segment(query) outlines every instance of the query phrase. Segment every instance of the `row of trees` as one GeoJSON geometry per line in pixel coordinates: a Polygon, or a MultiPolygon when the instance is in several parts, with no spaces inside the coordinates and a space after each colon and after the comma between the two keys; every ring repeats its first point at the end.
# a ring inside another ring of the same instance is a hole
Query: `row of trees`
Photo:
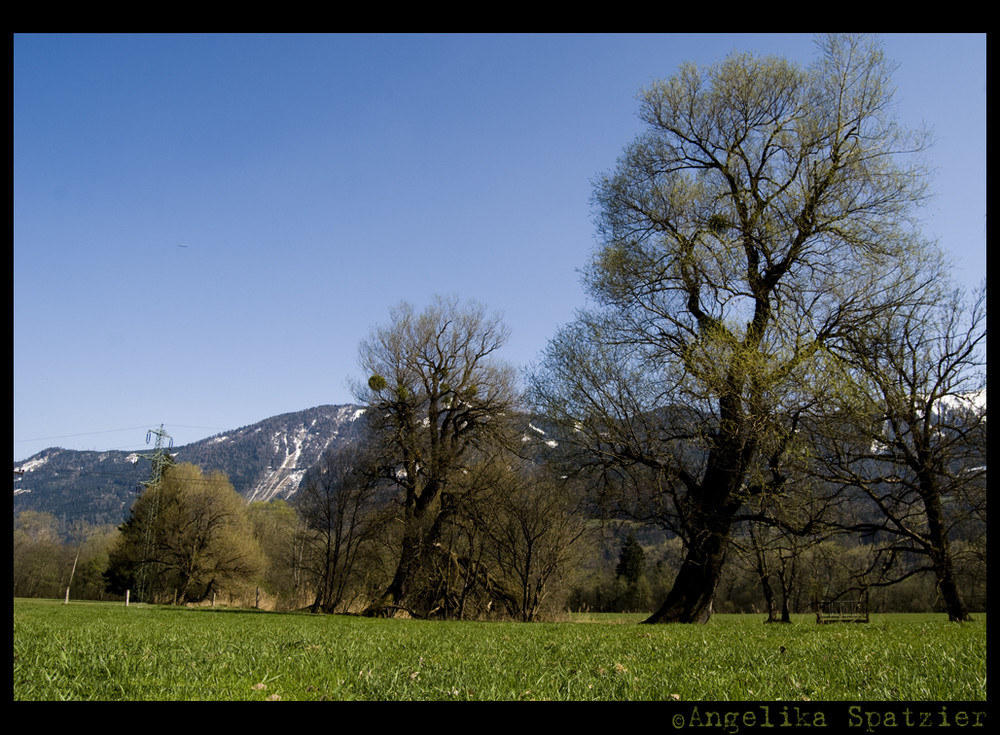
{"type": "MultiPolygon", "coordinates": [[[[794,613],[814,613],[817,601],[828,600],[839,593],[851,590],[850,602],[857,602],[860,589],[871,612],[943,612],[945,608],[933,571],[903,567],[908,562],[898,558],[890,574],[896,578],[907,572],[905,579],[897,579],[890,584],[874,584],[881,572],[873,563],[884,550],[880,544],[862,541],[857,535],[839,535],[792,547],[776,544],[767,549],[755,548],[745,529],[736,531],[714,602],[715,612],[761,614],[765,622],[790,622],[794,613]]],[[[568,609],[589,612],[648,612],[668,594],[676,571],[684,557],[684,546],[678,537],[669,538],[648,528],[638,537],[627,531],[623,542],[620,534],[607,538],[602,548],[588,558],[587,569],[577,570],[567,602],[568,609]]],[[[963,540],[956,543],[956,563],[960,588],[971,609],[985,611],[986,580],[985,548],[963,540]]]]}
{"type": "MultiPolygon", "coordinates": [[[[215,585],[220,604],[261,607],[267,609],[309,609],[332,611],[361,611],[392,571],[391,544],[376,536],[367,536],[361,554],[349,559],[325,554],[327,533],[321,525],[311,531],[305,520],[300,498],[297,507],[281,501],[251,503],[246,507],[263,560],[262,569],[242,579],[231,575],[224,584],[215,585]],[[334,571],[341,597],[319,605],[328,573],[334,571]]],[[[554,577],[546,580],[546,598],[530,619],[567,610],[598,612],[643,612],[667,595],[685,551],[680,538],[628,523],[589,523],[585,536],[557,549],[563,555],[554,577]]],[[[745,531],[738,531],[717,592],[715,607],[718,612],[767,613],[769,622],[789,618],[791,613],[812,611],[814,602],[834,591],[856,589],[860,581],[877,579],[871,563],[883,550],[875,543],[859,542],[857,535],[841,535],[798,545],[777,543],[759,549],[745,531]]],[[[122,539],[117,528],[61,522],[49,514],[25,510],[14,519],[14,596],[61,598],[69,589],[72,599],[112,600],[122,597],[106,590],[109,559],[122,539]]],[[[910,612],[944,609],[933,572],[907,569],[897,559],[891,573],[908,577],[886,586],[868,585],[872,612],[910,612]]],[[[976,541],[958,537],[953,545],[959,587],[975,609],[985,610],[985,547],[976,541]]],[[[470,604],[466,609],[438,610],[435,615],[511,617],[517,614],[506,608],[485,612],[470,604]]],[[[167,602],[176,600],[173,589],[160,589],[154,599],[167,602]]],[[[517,578],[498,574],[515,591],[522,588],[517,578]]],[[[545,528],[544,518],[532,516],[537,529],[545,528]]],[[[496,567],[490,556],[482,555],[482,564],[496,567]]],[[[504,547],[518,548],[505,540],[504,547]]]]}
{"type": "MultiPolygon", "coordinates": [[[[783,59],[736,55],[706,69],[689,65],[643,92],[641,111],[646,129],[595,186],[600,243],[583,277],[592,306],[553,337],[523,394],[514,368],[497,357],[509,334],[501,319],[478,305],[438,298],[421,313],[403,303],[360,347],[358,397],[368,408],[366,437],[314,467],[295,502],[298,530],[278,546],[294,589],[310,589],[313,610],[359,609],[370,615],[537,617],[556,581],[576,564],[573,555],[597,517],[655,526],[680,543],[681,556],[650,622],[706,622],[728,562],[737,558],[755,572],[770,619],[788,619],[802,562],[834,544],[862,549],[864,562],[821,595],[853,594],[930,573],[951,620],[969,619],[958,578],[959,553],[977,554],[985,545],[986,421],[985,396],[985,290],[971,297],[951,290],[941,252],[922,237],[915,219],[927,194],[926,136],[901,129],[892,115],[891,66],[871,38],[831,36],[820,41],[816,63],[804,69],[783,59]],[[526,420],[526,415],[545,417],[545,436],[526,420]]],[[[147,504],[157,518],[182,517],[199,502],[170,487],[213,488],[221,481],[173,468],[155,500],[140,500],[122,531],[121,556],[178,599],[199,599],[259,565],[260,529],[240,520],[235,498],[221,515],[233,528],[190,522],[169,555],[142,527],[147,504]],[[201,541],[225,532],[225,554],[208,554],[201,541]]]]}
{"type": "MultiPolygon", "coordinates": [[[[149,488],[135,501],[131,514],[108,545],[101,569],[108,593],[148,602],[184,604],[220,600],[230,604],[259,604],[262,591],[272,604],[321,612],[353,611],[387,616],[403,610],[414,616],[501,617],[529,621],[562,604],[565,580],[578,565],[588,522],[558,482],[484,462],[464,479],[464,487],[452,486],[447,520],[439,519],[439,530],[425,536],[420,561],[411,561],[406,594],[388,607],[385,593],[396,579],[408,533],[406,511],[381,481],[367,446],[350,444],[328,452],[309,474],[294,502],[246,503],[220,473],[206,477],[192,464],[170,466],[159,483],[149,488]]],[[[15,594],[52,593],[53,585],[31,589],[15,581],[15,594]]],[[[14,559],[26,578],[32,566],[14,559]]],[[[87,594],[77,585],[73,597],[87,594]]],[[[46,551],[35,543],[35,554],[46,551]]],[[[59,561],[50,566],[59,574],[59,561]]]]}
{"type": "Polygon", "coordinates": [[[13,531],[13,593],[15,597],[62,597],[71,586],[75,598],[94,599],[111,599],[103,575],[106,568],[109,550],[115,543],[117,531],[112,524],[95,526],[81,522],[62,522],[52,513],[25,509],[14,518],[13,531]]]}

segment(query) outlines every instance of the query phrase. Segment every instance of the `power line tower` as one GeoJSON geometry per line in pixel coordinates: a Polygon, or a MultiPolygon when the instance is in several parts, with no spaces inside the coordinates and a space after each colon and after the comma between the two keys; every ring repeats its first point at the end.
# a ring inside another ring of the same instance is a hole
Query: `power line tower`
{"type": "Polygon", "coordinates": [[[150,480],[140,483],[147,488],[158,485],[165,469],[170,464],[170,455],[168,450],[173,447],[173,439],[164,431],[162,423],[159,430],[152,430],[147,431],[146,443],[149,444],[152,436],[156,436],[154,452],[148,455],[139,454],[138,457],[151,460],[152,470],[150,480]],[[168,440],[164,448],[164,439],[168,440]]]}
{"type": "MultiPolygon", "coordinates": [[[[159,511],[160,495],[157,491],[151,494],[151,503],[146,517],[143,538],[144,551],[137,574],[138,600],[145,602],[150,601],[151,570],[150,565],[155,545],[156,522],[159,511]]],[[[171,462],[169,451],[173,446],[173,439],[164,431],[162,423],[160,429],[147,431],[146,444],[150,443],[151,438],[155,435],[156,439],[153,454],[137,454],[139,458],[151,460],[151,479],[141,483],[144,492],[158,488],[166,468],[171,462]]]]}

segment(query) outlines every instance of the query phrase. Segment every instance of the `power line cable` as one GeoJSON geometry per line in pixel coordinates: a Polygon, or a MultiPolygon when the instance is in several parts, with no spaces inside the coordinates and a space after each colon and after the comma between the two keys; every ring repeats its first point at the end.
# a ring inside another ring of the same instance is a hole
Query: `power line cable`
{"type": "MultiPolygon", "coordinates": [[[[13,443],[21,443],[41,441],[48,441],[57,439],[74,438],[138,430],[147,428],[147,425],[142,426],[126,427],[124,428],[53,436],[24,439],[15,439],[13,443]]],[[[233,430],[219,427],[169,424],[164,424],[164,426],[174,429],[180,428],[191,429],[199,429],[213,431],[228,431],[233,430]]]]}
{"type": "MultiPolygon", "coordinates": [[[[148,428],[145,426],[138,426],[134,427],[129,427],[118,429],[89,432],[75,434],[63,435],[26,439],[14,440],[14,443],[20,443],[40,441],[48,441],[58,439],[82,437],[103,434],[116,433],[126,431],[131,431],[148,428]]],[[[189,428],[199,428],[197,427],[186,427],[189,428]]]]}

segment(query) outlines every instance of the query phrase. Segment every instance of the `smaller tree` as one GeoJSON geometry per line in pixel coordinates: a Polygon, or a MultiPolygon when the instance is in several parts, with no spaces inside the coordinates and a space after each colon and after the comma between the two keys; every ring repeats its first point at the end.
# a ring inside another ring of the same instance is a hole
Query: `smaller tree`
{"type": "Polygon", "coordinates": [[[646,558],[643,548],[635,538],[634,534],[630,533],[622,544],[616,569],[616,576],[624,579],[627,583],[634,584],[645,576],[646,558]]]}
{"type": "Polygon", "coordinates": [[[958,585],[957,557],[952,545],[957,533],[985,532],[986,450],[986,400],[985,385],[986,307],[985,289],[970,302],[959,292],[949,297],[930,292],[928,302],[906,305],[858,329],[850,338],[848,357],[852,368],[838,397],[838,418],[820,427],[823,467],[827,477],[841,489],[841,495],[862,505],[857,520],[851,522],[851,529],[890,540],[883,549],[888,560],[900,555],[926,560],[923,567],[904,566],[907,577],[927,568],[935,574],[939,596],[951,620],[964,621],[970,617],[958,585]]]}
{"type": "Polygon", "coordinates": [[[293,502],[305,529],[301,538],[301,558],[299,564],[314,592],[311,611],[333,612],[350,603],[352,589],[356,589],[366,550],[371,546],[384,526],[384,515],[379,513],[378,487],[369,465],[370,459],[362,448],[353,443],[327,451],[307,474],[293,502]]]}
{"type": "Polygon", "coordinates": [[[616,579],[624,584],[624,589],[617,605],[624,610],[647,610],[649,602],[649,585],[646,574],[646,555],[642,546],[630,532],[622,544],[617,564],[615,569],[616,579]]]}
{"type": "Polygon", "coordinates": [[[511,460],[492,464],[484,483],[484,491],[475,495],[476,503],[475,515],[487,538],[487,557],[496,576],[503,581],[508,594],[502,597],[512,617],[527,622],[538,618],[579,560],[580,543],[587,533],[586,519],[582,513],[583,497],[568,479],[553,477],[534,465],[511,460]]]}
{"type": "Polygon", "coordinates": [[[248,518],[246,502],[233,488],[224,473],[216,472],[206,476],[193,463],[168,466],[158,483],[148,488],[134,503],[128,519],[121,527],[117,546],[111,551],[105,577],[111,591],[119,594],[142,587],[145,602],[182,602],[205,600],[215,591],[230,590],[253,580],[262,570],[262,556],[248,518]]]}

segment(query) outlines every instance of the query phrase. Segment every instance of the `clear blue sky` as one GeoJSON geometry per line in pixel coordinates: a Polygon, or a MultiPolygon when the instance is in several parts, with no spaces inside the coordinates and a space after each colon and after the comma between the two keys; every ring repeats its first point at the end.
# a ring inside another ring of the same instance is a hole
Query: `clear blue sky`
{"type": "MultiPolygon", "coordinates": [[[[52,445],[85,450],[145,448],[146,430],[163,424],[176,446],[285,412],[350,401],[358,344],[401,298],[422,306],[435,293],[476,299],[504,314],[513,334],[505,358],[525,367],[584,302],[578,274],[595,244],[590,202],[591,184],[640,130],[635,95],[650,80],[672,75],[682,61],[713,63],[734,50],[774,53],[808,64],[814,53],[813,37],[805,34],[549,35],[14,35],[14,461],[52,445]]],[[[936,199],[927,210],[926,230],[954,255],[958,282],[973,287],[985,276],[986,190],[986,35],[900,35],[884,37],[886,53],[901,66],[896,76],[900,119],[913,127],[923,123],[935,130],[936,199]]]]}

